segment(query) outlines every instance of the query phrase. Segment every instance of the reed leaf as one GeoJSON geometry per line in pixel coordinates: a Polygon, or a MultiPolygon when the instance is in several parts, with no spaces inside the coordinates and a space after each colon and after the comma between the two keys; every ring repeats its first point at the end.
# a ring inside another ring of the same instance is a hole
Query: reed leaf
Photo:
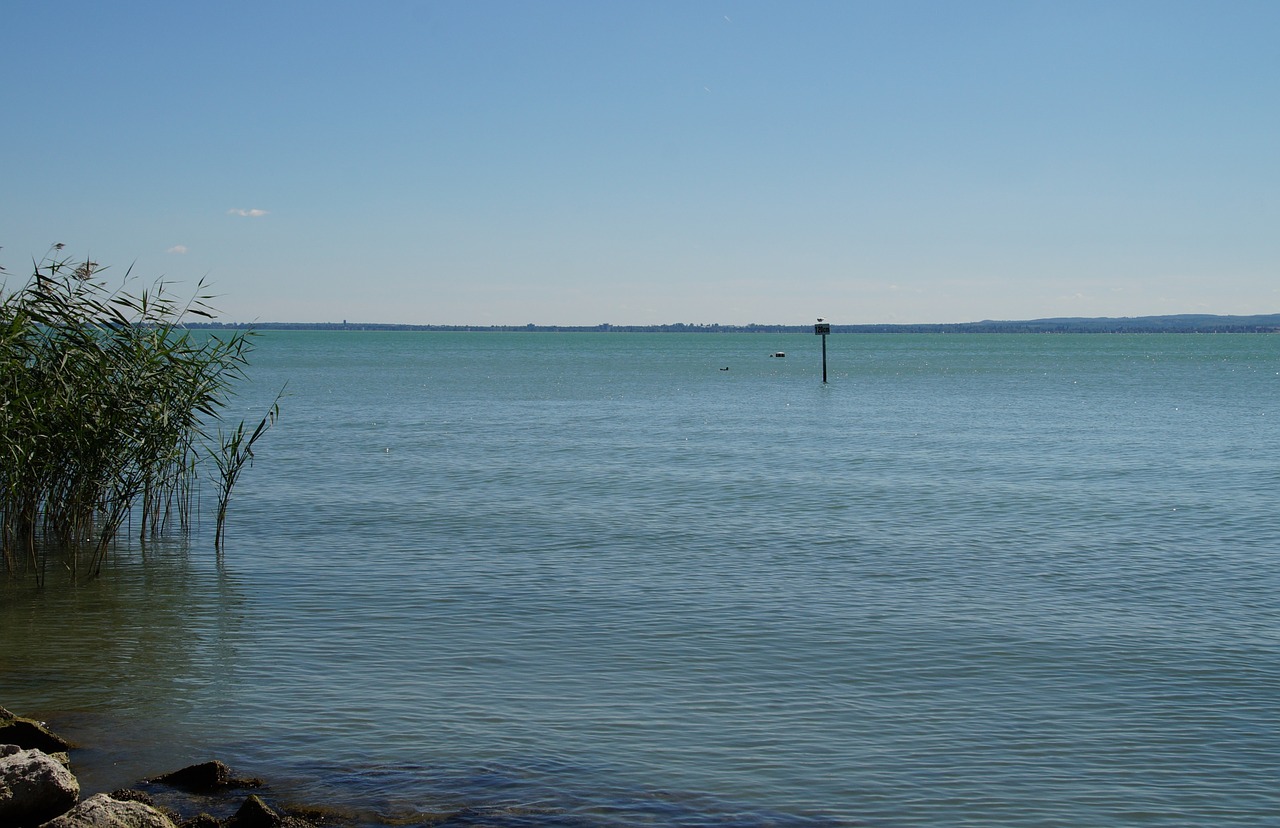
{"type": "Polygon", "coordinates": [[[63,257],[61,245],[54,245],[24,286],[9,292],[0,284],[0,555],[9,574],[29,572],[43,585],[51,559],[77,574],[97,575],[122,527],[137,514],[141,538],[167,531],[189,532],[204,462],[211,462],[217,475],[218,519],[215,546],[221,553],[227,504],[237,479],[253,459],[253,445],[279,417],[279,397],[255,430],[246,435],[243,421],[225,437],[220,414],[246,370],[251,347],[248,333],[197,337],[183,325],[188,316],[213,317],[203,281],[187,301],[178,301],[163,280],[134,293],[127,290],[132,267],[119,287],[109,287],[97,262],[63,257]]]}

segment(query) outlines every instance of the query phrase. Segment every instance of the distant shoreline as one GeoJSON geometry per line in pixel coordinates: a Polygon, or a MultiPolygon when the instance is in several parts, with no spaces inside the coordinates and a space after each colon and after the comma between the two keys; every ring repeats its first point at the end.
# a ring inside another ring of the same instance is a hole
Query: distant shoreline
{"type": "MultiPolygon", "coordinates": [[[[831,334],[953,333],[1280,333],[1280,314],[1237,316],[1183,314],[1179,315],[1108,318],[1051,318],[1021,321],[986,321],[961,323],[909,324],[830,324],[831,334]]],[[[364,331],[490,332],[590,332],[615,333],[812,333],[813,325],[754,324],[742,325],[699,324],[627,325],[602,324],[593,326],[550,325],[431,325],[344,322],[192,322],[187,325],[190,329],[364,331]]]]}

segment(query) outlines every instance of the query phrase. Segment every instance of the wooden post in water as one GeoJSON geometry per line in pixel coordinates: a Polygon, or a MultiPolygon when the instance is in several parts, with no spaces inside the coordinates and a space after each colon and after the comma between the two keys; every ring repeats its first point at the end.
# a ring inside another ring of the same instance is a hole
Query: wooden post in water
{"type": "Polygon", "coordinates": [[[827,376],[827,359],[826,338],[830,331],[830,327],[829,323],[825,323],[822,318],[818,318],[814,333],[822,337],[822,381],[825,385],[828,381],[827,376]]]}

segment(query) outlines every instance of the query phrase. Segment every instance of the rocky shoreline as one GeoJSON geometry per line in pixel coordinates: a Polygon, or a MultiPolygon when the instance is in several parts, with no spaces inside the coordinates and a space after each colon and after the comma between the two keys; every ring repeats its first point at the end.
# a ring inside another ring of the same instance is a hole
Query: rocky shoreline
{"type": "Polygon", "coordinates": [[[72,771],[70,755],[75,747],[40,723],[0,708],[0,825],[9,828],[315,828],[348,822],[320,810],[268,804],[263,780],[236,777],[228,767],[219,761],[206,762],[138,782],[132,787],[81,799],[80,785],[72,771]]]}

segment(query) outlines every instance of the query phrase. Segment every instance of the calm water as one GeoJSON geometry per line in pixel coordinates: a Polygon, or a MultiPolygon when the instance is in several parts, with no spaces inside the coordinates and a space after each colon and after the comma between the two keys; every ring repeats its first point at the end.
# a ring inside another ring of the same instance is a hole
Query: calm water
{"type": "Polygon", "coordinates": [[[255,419],[287,378],[283,414],[234,500],[226,560],[218,567],[207,535],[122,553],[103,579],[78,588],[0,589],[0,705],[43,718],[90,746],[78,761],[88,789],[106,789],[211,756],[276,780],[290,797],[341,802],[373,818],[409,820],[470,807],[453,825],[1277,826],[1280,813],[1280,336],[831,336],[831,383],[822,386],[817,337],[764,335],[270,333],[261,338],[243,413],[255,419]]]}

